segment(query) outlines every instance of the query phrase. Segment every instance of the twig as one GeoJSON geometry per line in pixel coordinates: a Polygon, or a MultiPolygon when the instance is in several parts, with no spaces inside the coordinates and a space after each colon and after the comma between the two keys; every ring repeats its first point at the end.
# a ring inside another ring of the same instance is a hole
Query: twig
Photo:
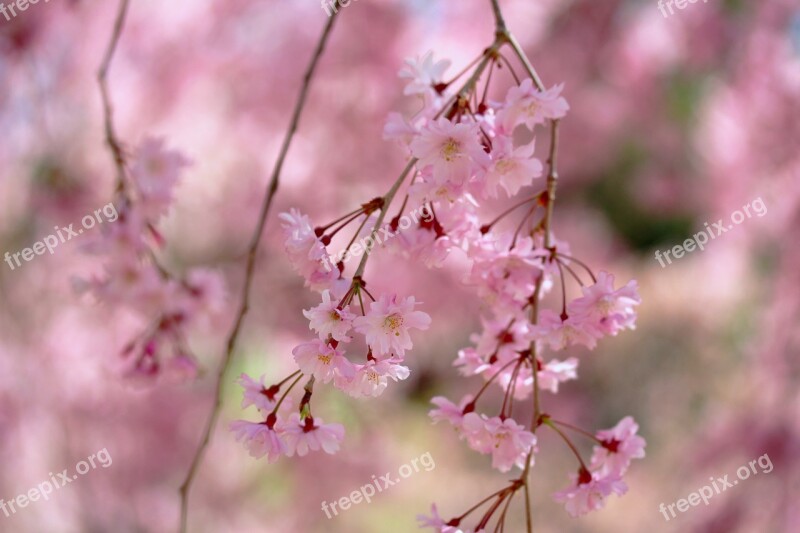
{"type": "Polygon", "coordinates": [[[110,98],[107,81],[108,72],[118,43],[122,32],[130,0],[120,0],[119,6],[110,40],[97,73],[97,77],[102,98],[104,121],[105,139],[112,153],[117,175],[116,180],[116,191],[127,199],[127,193],[125,179],[125,162],[120,142],[115,131],[113,121],[113,108],[110,98]]]}
{"type": "Polygon", "coordinates": [[[211,437],[217,421],[222,401],[222,381],[231,361],[244,318],[249,308],[250,288],[252,284],[256,259],[260,241],[263,234],[266,220],[275,194],[279,185],[280,174],[304,107],[311,80],[324,50],[338,13],[333,13],[325,26],[305,73],[296,105],[267,189],[253,236],[249,246],[243,287],[241,293],[241,303],[232,329],[228,337],[225,354],[216,374],[214,403],[208,417],[201,441],[195,453],[186,477],[180,488],[181,504],[181,513],[180,532],[186,533],[188,514],[188,498],[191,486],[211,437]]]}
{"type": "MultiPolygon", "coordinates": [[[[554,119],[551,123],[551,142],[548,162],[549,170],[547,180],[546,201],[546,212],[543,220],[544,238],[544,247],[549,249],[551,240],[551,229],[553,208],[556,196],[558,178],[557,165],[558,143],[558,121],[554,119]]],[[[510,45],[521,62],[536,87],[541,91],[545,90],[544,84],[522,49],[521,45],[507,27],[499,5],[499,0],[490,0],[495,18],[497,39],[510,45]]],[[[535,433],[541,412],[539,402],[538,364],[536,352],[536,344],[532,341],[530,350],[533,378],[533,410],[531,426],[531,431],[535,433]]],[[[521,479],[524,485],[526,516],[526,528],[528,533],[533,533],[529,486],[530,468],[533,450],[528,455],[521,479]]],[[[543,279],[542,275],[537,282],[532,299],[531,321],[535,324],[538,320],[538,305],[543,279]]]]}

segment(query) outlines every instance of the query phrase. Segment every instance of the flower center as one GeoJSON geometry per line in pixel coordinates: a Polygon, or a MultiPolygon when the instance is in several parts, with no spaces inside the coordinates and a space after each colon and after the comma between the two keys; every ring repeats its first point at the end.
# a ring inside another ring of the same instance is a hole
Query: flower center
{"type": "Polygon", "coordinates": [[[318,354],[318,360],[322,362],[323,364],[328,365],[330,364],[332,357],[331,355],[322,354],[318,354]]]}
{"type": "Polygon", "coordinates": [[[460,155],[461,143],[455,139],[449,138],[442,146],[440,152],[441,155],[446,161],[451,162],[460,155]]]}
{"type": "Polygon", "coordinates": [[[532,102],[525,107],[525,110],[528,115],[533,116],[537,113],[541,106],[540,105],[536,100],[533,100],[532,102]]]}
{"type": "Polygon", "coordinates": [[[506,175],[512,171],[516,168],[516,164],[513,160],[503,159],[496,163],[496,170],[502,175],[506,175]]]}
{"type": "Polygon", "coordinates": [[[384,318],[384,328],[394,333],[395,337],[400,335],[400,333],[398,330],[402,325],[404,321],[403,317],[399,313],[394,313],[384,318]]]}

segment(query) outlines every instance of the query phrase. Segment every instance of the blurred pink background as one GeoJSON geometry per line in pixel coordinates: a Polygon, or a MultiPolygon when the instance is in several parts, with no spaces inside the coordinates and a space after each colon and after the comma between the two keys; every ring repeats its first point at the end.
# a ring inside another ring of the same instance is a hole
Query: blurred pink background
{"type": "MultiPolygon", "coordinates": [[[[593,353],[582,352],[578,379],[544,400],[549,413],[566,413],[587,428],[606,428],[630,413],[648,442],[647,457],[630,469],[628,494],[585,518],[572,520],[550,495],[565,485],[571,457],[555,439],[543,435],[533,477],[534,522],[541,532],[790,532],[800,530],[800,359],[800,248],[800,5],[790,0],[698,2],[665,18],[654,0],[502,0],[507,21],[548,85],[563,82],[572,110],[562,126],[560,195],[554,221],[556,231],[597,268],[638,279],[643,300],[636,331],[606,341],[593,353]],[[775,466],[666,523],[657,506],[675,500],[767,453],[775,466]],[[663,269],[653,256],[759,198],[768,209],[663,269]]],[[[244,252],[309,56],[327,17],[316,1],[134,0],[109,79],[119,135],[131,146],[149,134],[162,135],[194,161],[177,191],[177,201],[160,228],[170,244],[161,257],[173,272],[206,265],[225,274],[231,296],[226,311],[212,326],[192,332],[190,344],[206,372],[196,383],[135,387],[118,377],[119,353],[134,328],[132,317],[117,309],[95,305],[71,291],[71,279],[98,271],[96,258],[81,253],[79,238],[14,270],[0,267],[0,498],[9,500],[105,447],[114,461],[0,521],[2,532],[162,532],[178,528],[179,490],[212,400],[213,381],[242,281],[244,252]]],[[[242,416],[240,389],[232,384],[241,371],[275,380],[294,370],[290,349],[309,335],[301,310],[317,303],[283,255],[276,214],[295,205],[322,223],[383,192],[403,167],[403,152],[380,137],[388,111],[411,111],[396,74],[405,58],[430,51],[453,60],[455,73],[492,41],[493,24],[489,1],[360,0],[343,9],[315,78],[258,261],[252,306],[226,386],[222,417],[191,496],[190,532],[415,532],[415,517],[436,502],[445,516],[457,513],[482,497],[501,479],[448,429],[430,425],[428,400],[435,395],[459,396],[469,385],[450,364],[479,322],[477,299],[448,268],[433,272],[386,255],[370,263],[375,285],[419,296],[434,326],[415,337],[410,379],[373,401],[358,401],[326,388],[318,401],[327,419],[343,422],[348,433],[340,453],[281,460],[276,466],[250,458],[225,427],[242,416]],[[319,507],[430,451],[436,465],[329,520],[319,507]]],[[[111,31],[117,2],[66,0],[33,5],[10,22],[0,20],[0,253],[17,251],[109,203],[114,169],[103,139],[101,104],[95,74],[111,31]]]]}

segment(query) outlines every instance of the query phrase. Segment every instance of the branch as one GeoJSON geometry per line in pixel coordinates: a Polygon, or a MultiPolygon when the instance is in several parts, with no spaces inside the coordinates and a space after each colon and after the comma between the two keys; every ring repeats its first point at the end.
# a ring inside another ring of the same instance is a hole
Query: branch
{"type": "Polygon", "coordinates": [[[97,74],[97,78],[100,88],[102,99],[104,119],[105,139],[111,151],[117,174],[116,191],[127,198],[125,179],[125,162],[120,142],[115,132],[113,121],[113,109],[109,94],[107,80],[109,68],[122,32],[130,0],[120,0],[112,34],[97,74]]]}
{"type": "MultiPolygon", "coordinates": [[[[547,203],[545,217],[543,222],[544,238],[544,247],[549,248],[551,244],[551,225],[558,180],[557,162],[558,148],[558,120],[552,120],[551,125],[551,141],[548,162],[547,190],[545,198],[547,203]]],[[[541,79],[515,37],[507,28],[498,0],[490,0],[495,18],[497,39],[509,44],[539,91],[544,91],[545,87],[541,79]]],[[[541,413],[539,395],[538,365],[535,342],[531,342],[530,353],[533,377],[533,409],[531,427],[531,432],[535,433],[541,413]]],[[[532,449],[526,460],[524,470],[520,478],[524,485],[526,517],[526,529],[528,533],[532,533],[533,529],[529,486],[531,463],[533,456],[532,449]]],[[[538,319],[538,306],[543,280],[543,275],[537,282],[532,299],[531,322],[536,325],[538,319]]]]}
{"type": "Polygon", "coordinates": [[[209,414],[201,441],[195,453],[186,477],[180,488],[181,502],[181,520],[180,531],[186,533],[188,514],[188,496],[194,479],[217,422],[222,401],[222,381],[230,364],[244,319],[249,308],[250,290],[253,280],[255,264],[261,238],[263,234],[267,217],[279,185],[281,171],[291,143],[298,126],[301,114],[303,110],[312,78],[326,45],[337,15],[335,11],[325,26],[303,78],[301,89],[277,160],[270,179],[261,208],[257,224],[249,246],[243,287],[241,293],[241,301],[233,327],[227,339],[225,354],[216,374],[215,389],[215,401],[209,414]]]}

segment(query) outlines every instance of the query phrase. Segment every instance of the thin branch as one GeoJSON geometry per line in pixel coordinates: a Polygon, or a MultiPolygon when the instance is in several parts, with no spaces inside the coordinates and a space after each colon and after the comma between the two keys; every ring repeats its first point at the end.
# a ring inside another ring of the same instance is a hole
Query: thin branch
{"type": "Polygon", "coordinates": [[[109,93],[107,80],[108,72],[122,32],[129,5],[129,0],[120,0],[113,28],[112,34],[97,73],[97,78],[102,98],[104,121],[105,139],[111,151],[117,175],[116,180],[116,191],[127,199],[127,193],[125,179],[125,162],[121,144],[116,134],[113,122],[113,108],[109,93]]]}
{"type": "Polygon", "coordinates": [[[211,435],[216,425],[222,402],[222,382],[231,361],[244,318],[249,308],[250,290],[252,284],[257,253],[274,196],[278,188],[282,168],[301,116],[312,78],[326,45],[337,15],[333,13],[324,28],[305,73],[297,102],[267,189],[254,233],[249,246],[243,287],[241,293],[241,303],[232,329],[228,337],[225,354],[216,374],[214,403],[208,417],[201,441],[194,455],[186,477],[180,488],[181,504],[180,532],[187,532],[188,506],[188,498],[191,486],[210,440],[211,435]]]}

